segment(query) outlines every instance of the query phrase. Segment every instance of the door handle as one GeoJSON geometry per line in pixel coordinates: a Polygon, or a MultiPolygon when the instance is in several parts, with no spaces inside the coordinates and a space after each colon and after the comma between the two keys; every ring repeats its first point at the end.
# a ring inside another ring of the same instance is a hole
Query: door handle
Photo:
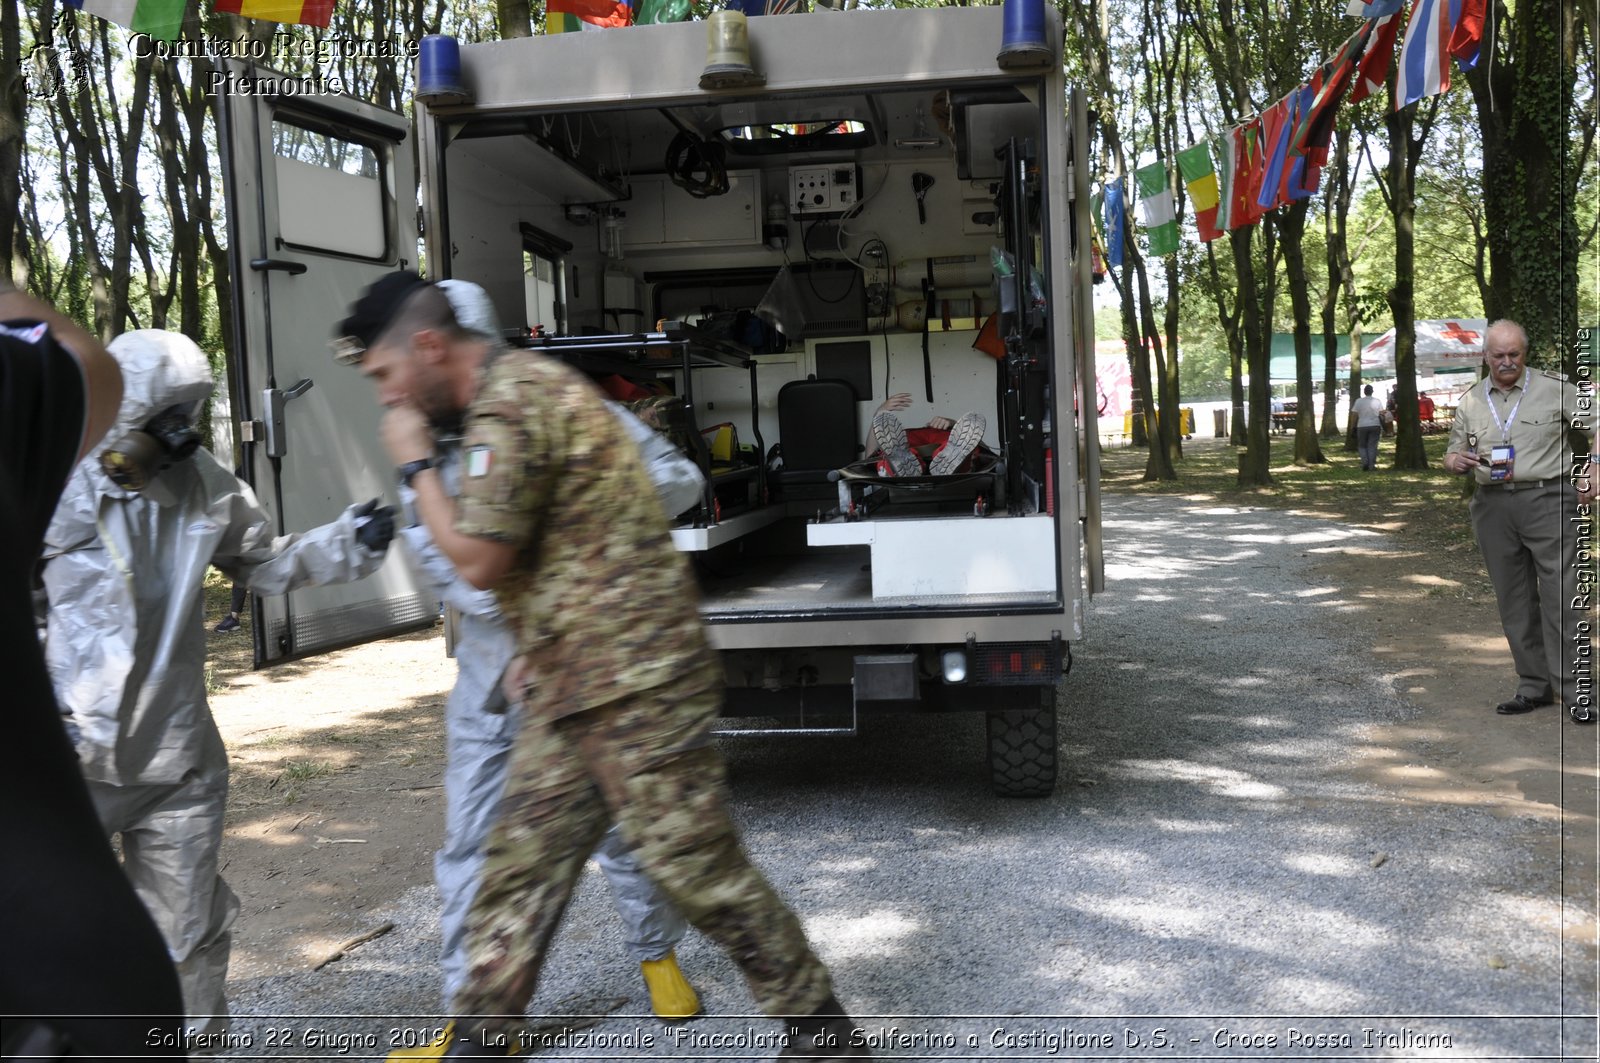
{"type": "Polygon", "coordinates": [[[286,454],[287,436],[285,417],[285,407],[289,401],[302,395],[314,385],[310,377],[302,380],[289,389],[269,388],[263,390],[263,403],[266,453],[269,458],[281,458],[286,454]]]}
{"type": "Polygon", "coordinates": [[[259,258],[250,260],[250,268],[254,271],[260,272],[271,271],[282,271],[292,275],[298,275],[306,272],[308,268],[305,263],[288,260],[267,258],[259,258]]]}

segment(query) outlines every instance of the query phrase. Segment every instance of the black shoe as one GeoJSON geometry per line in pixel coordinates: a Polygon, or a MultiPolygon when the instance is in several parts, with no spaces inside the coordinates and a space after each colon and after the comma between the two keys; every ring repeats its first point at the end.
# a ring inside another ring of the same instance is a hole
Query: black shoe
{"type": "Polygon", "coordinates": [[[1519,694],[1510,699],[1497,705],[1495,711],[1502,715],[1513,715],[1525,713],[1552,703],[1550,698],[1536,699],[1519,694]]]}
{"type": "Polygon", "coordinates": [[[241,626],[239,617],[231,614],[215,626],[214,633],[226,633],[237,629],[241,626]]]}
{"type": "Polygon", "coordinates": [[[847,1015],[835,997],[830,996],[811,1016],[787,1019],[783,1047],[777,1058],[815,1061],[819,1063],[837,1059],[871,1057],[863,1035],[847,1015]]]}

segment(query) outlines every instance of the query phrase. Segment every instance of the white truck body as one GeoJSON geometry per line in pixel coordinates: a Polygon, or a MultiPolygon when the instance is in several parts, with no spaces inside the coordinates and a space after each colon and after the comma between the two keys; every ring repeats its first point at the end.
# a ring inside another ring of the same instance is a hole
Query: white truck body
{"type": "MultiPolygon", "coordinates": [[[[699,22],[508,40],[460,47],[466,99],[436,96],[414,108],[425,273],[482,284],[517,337],[593,373],[666,389],[691,441],[726,423],[756,460],[714,463],[710,446],[693,446],[715,485],[672,531],[679,548],[696,554],[708,633],[727,661],[729,717],[810,733],[852,729],[861,712],[973,709],[988,712],[995,787],[1004,794],[1045,794],[1054,785],[1056,694],[1100,573],[1084,111],[1063,80],[1059,18],[1046,18],[1047,62],[1001,67],[1002,10],[994,6],[752,17],[744,85],[705,88],[707,26],[699,22]],[[877,404],[899,391],[913,394],[905,425],[976,412],[999,466],[986,477],[876,483],[863,467],[877,404]],[[784,385],[813,379],[847,382],[853,399],[833,427],[856,475],[808,475],[794,464],[817,428],[784,385]],[[786,262],[790,278],[783,339],[748,324],[786,262]],[[998,358],[974,349],[980,323],[1020,302],[995,319],[998,358]],[[1010,253],[1014,278],[993,275],[994,249],[1010,253]]],[[[287,521],[305,523],[318,505],[391,491],[365,383],[326,357],[328,331],[365,284],[387,269],[415,267],[409,236],[411,133],[403,119],[345,100],[259,96],[230,101],[228,178],[239,293],[234,399],[256,484],[287,521]],[[280,394],[303,378],[316,385],[291,402],[280,394]]],[[[430,605],[402,565],[388,565],[389,583],[261,602],[257,653],[265,663],[414,624],[430,605]]]]}

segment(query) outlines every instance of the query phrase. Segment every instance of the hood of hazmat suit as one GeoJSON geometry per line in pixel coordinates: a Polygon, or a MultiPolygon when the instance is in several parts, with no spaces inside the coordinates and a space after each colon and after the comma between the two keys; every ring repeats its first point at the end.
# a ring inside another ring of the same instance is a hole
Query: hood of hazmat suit
{"type": "Polygon", "coordinates": [[[211,564],[265,596],[297,588],[358,579],[378,569],[385,555],[358,545],[353,504],[337,520],[305,533],[278,537],[251,489],[202,447],[160,470],[141,492],[120,488],[102,470],[101,453],[166,410],[203,401],[212,390],[210,365],[195,343],[180,334],[147,330],[126,333],[108,345],[124,375],[125,391],[116,425],[101,444],[75,467],[46,535],[44,581],[49,601],[46,658],[61,709],[69,718],[86,778],[114,785],[177,782],[194,769],[226,769],[226,755],[205,699],[204,579],[211,564]]]}

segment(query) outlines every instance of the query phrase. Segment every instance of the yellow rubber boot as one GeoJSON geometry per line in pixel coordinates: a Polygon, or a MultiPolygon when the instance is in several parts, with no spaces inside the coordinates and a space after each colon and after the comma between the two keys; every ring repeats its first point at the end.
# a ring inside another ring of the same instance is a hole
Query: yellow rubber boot
{"type": "Polygon", "coordinates": [[[701,1006],[697,994],[682,972],[673,953],[669,953],[663,959],[641,961],[641,970],[650,994],[653,1013],[663,1022],[682,1022],[700,1014],[701,1006]]]}

